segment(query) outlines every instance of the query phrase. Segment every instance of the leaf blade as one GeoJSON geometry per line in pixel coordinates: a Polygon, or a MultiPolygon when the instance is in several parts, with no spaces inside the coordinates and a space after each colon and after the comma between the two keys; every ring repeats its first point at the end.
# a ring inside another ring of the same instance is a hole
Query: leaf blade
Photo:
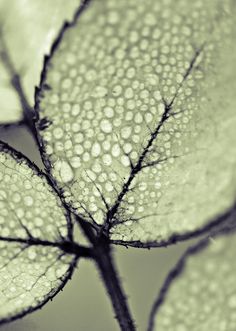
{"type": "MultiPolygon", "coordinates": [[[[58,259],[59,258],[61,250],[49,247],[29,247],[26,254],[21,254],[21,258],[17,257],[12,263],[8,263],[5,268],[1,268],[0,277],[2,284],[1,288],[0,325],[11,322],[37,310],[44,306],[48,301],[53,299],[63,288],[72,275],[76,264],[76,259],[66,255],[58,259]],[[38,259],[37,262],[30,257],[35,255],[40,256],[46,255],[47,261],[38,259]],[[22,264],[22,268],[17,267],[14,261],[22,264]],[[34,269],[34,275],[29,273],[34,269]],[[8,277],[6,278],[6,272],[8,277]],[[28,285],[26,287],[26,281],[28,285]]],[[[5,246],[1,245],[1,249],[5,249],[12,252],[22,250],[22,245],[17,247],[16,246],[9,249],[9,244],[5,246]]]]}
{"type": "Polygon", "coordinates": [[[149,2],[144,6],[140,0],[136,8],[131,1],[128,5],[122,1],[117,4],[111,0],[101,2],[91,1],[78,18],[62,32],[52,53],[45,65],[40,88],[37,95],[37,105],[40,121],[47,117],[51,124],[44,130],[38,129],[44,152],[45,163],[60,188],[64,190],[64,198],[73,210],[89,221],[97,223],[110,233],[111,239],[118,242],[166,242],[173,236],[195,233],[200,228],[207,228],[208,221],[232,206],[235,196],[232,170],[236,161],[231,150],[225,156],[224,152],[235,140],[234,127],[235,123],[233,87],[235,83],[234,55],[230,52],[230,41],[235,32],[232,27],[232,18],[228,9],[236,9],[231,1],[223,5],[218,2],[191,4],[184,2],[149,2]],[[226,92],[228,102],[225,108],[229,121],[215,127],[215,121],[221,123],[222,86],[230,80],[232,85],[226,92]],[[199,4],[201,12],[198,16],[194,14],[199,4]],[[181,44],[178,52],[176,44],[181,44]],[[215,190],[215,182],[220,183],[215,190]],[[219,148],[217,139],[222,143],[219,148]],[[46,90],[44,84],[51,87],[46,90]]]}
{"type": "Polygon", "coordinates": [[[205,331],[212,327],[217,331],[223,329],[234,330],[235,322],[234,309],[236,288],[232,281],[233,275],[230,271],[234,271],[236,266],[233,256],[233,249],[235,242],[235,231],[231,232],[227,231],[224,235],[218,235],[217,237],[203,240],[199,243],[188,250],[170,273],[166,280],[152,309],[148,331],[161,330],[189,330],[187,329],[205,331]],[[228,307],[224,310],[225,304],[228,307]]]}
{"type": "Polygon", "coordinates": [[[47,180],[33,164],[19,153],[12,149],[6,143],[0,143],[0,246],[1,250],[0,259],[0,291],[1,295],[0,314],[0,324],[6,323],[23,316],[41,307],[49,300],[55,296],[71,276],[77,260],[73,255],[66,254],[60,247],[60,243],[68,239],[68,225],[67,220],[68,216],[59,198],[49,184],[47,180]]]}

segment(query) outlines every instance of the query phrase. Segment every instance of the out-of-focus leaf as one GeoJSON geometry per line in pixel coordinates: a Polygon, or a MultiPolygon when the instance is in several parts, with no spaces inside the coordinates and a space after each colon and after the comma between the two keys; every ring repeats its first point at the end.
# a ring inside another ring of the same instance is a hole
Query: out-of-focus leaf
{"type": "Polygon", "coordinates": [[[209,222],[232,205],[235,198],[236,128],[235,97],[236,83],[235,2],[230,0],[191,1],[169,0],[134,0],[126,1],[105,0],[101,1],[88,1],[83,10],[79,11],[74,22],[61,33],[45,65],[40,86],[37,95],[37,107],[39,112],[38,129],[44,154],[44,160],[48,170],[64,193],[65,200],[75,212],[87,220],[102,225],[104,230],[109,231],[114,242],[140,246],[163,244],[180,235],[192,234],[209,226],[209,222]]]}
{"type": "Polygon", "coordinates": [[[75,263],[74,256],[65,254],[59,247],[61,240],[67,238],[67,215],[59,199],[42,174],[27,159],[4,144],[0,143],[0,299],[0,324],[22,316],[40,307],[56,294],[64,285],[71,274],[75,263]]]}
{"type": "Polygon", "coordinates": [[[236,324],[236,286],[235,277],[236,267],[235,250],[236,236],[235,232],[228,235],[206,240],[189,250],[180,261],[176,267],[170,274],[161,290],[160,295],[153,308],[150,321],[149,331],[207,331],[211,330],[218,331],[234,331],[236,324]]]}
{"type": "MultiPolygon", "coordinates": [[[[43,1],[35,0],[25,0],[21,1],[15,0],[10,1],[4,0],[0,0],[0,28],[7,46],[13,62],[17,70],[21,75],[23,79],[23,84],[27,95],[32,105],[35,85],[38,83],[43,63],[43,57],[49,51],[51,44],[65,20],[71,19],[76,8],[79,6],[80,0],[70,0],[66,1],[60,0],[47,0],[43,1]]],[[[21,120],[22,116],[22,111],[16,93],[11,87],[9,81],[9,74],[6,72],[4,64],[0,61],[0,101],[1,99],[0,123],[11,122],[21,120]]],[[[0,40],[0,50],[1,48],[1,38],[0,40]]]]}

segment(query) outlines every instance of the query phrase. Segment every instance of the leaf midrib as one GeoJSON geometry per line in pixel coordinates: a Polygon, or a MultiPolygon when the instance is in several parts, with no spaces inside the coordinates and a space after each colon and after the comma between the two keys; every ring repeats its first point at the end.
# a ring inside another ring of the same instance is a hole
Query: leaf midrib
{"type": "Polygon", "coordinates": [[[138,160],[134,166],[132,166],[131,171],[129,177],[123,186],[115,202],[111,208],[107,211],[105,221],[101,229],[108,232],[112,225],[112,220],[116,214],[122,201],[126,194],[129,190],[130,186],[134,179],[137,174],[142,170],[143,162],[145,158],[156,139],[162,127],[168,118],[171,110],[175,101],[179,94],[180,90],[187,79],[193,70],[197,60],[202,52],[204,47],[204,44],[196,50],[194,55],[190,62],[190,63],[183,77],[182,81],[179,85],[177,90],[172,100],[168,103],[162,98],[164,106],[165,106],[163,114],[156,128],[151,134],[151,136],[146,146],[143,150],[138,160]]]}

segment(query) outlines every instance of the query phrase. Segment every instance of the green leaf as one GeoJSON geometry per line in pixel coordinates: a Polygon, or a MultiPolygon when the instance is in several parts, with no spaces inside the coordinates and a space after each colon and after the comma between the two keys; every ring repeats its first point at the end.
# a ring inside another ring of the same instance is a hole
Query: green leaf
{"type": "Polygon", "coordinates": [[[109,231],[112,240],[117,243],[153,246],[167,243],[182,235],[192,235],[207,228],[218,214],[222,214],[233,204],[235,197],[236,134],[235,92],[236,88],[236,54],[234,17],[235,11],[235,1],[193,1],[135,0],[125,1],[105,0],[101,1],[88,1],[83,10],[79,11],[76,18],[60,35],[52,50],[50,57],[45,63],[40,86],[37,93],[38,129],[45,165],[63,192],[65,200],[77,214],[87,220],[103,226],[104,231],[109,231]]]}
{"type": "MultiPolygon", "coordinates": [[[[2,36],[0,38],[0,51],[3,51],[3,36],[12,60],[17,72],[23,77],[23,85],[31,104],[33,104],[34,89],[39,80],[40,74],[42,67],[44,55],[49,51],[51,44],[65,20],[71,18],[80,1],[76,0],[68,0],[66,4],[64,0],[56,0],[52,1],[48,0],[42,1],[36,0],[32,1],[28,0],[24,1],[12,0],[10,4],[8,0],[0,0],[0,28],[2,36]]],[[[0,90],[1,105],[0,119],[0,123],[12,122],[17,121],[22,119],[22,112],[17,95],[10,85],[10,79],[8,70],[0,58],[0,73],[1,77],[0,90]]]]}
{"type": "Polygon", "coordinates": [[[7,322],[20,317],[41,307],[61,289],[71,275],[75,264],[75,259],[73,255],[68,255],[60,249],[60,243],[68,237],[68,226],[69,218],[58,197],[45,178],[34,165],[20,154],[1,142],[0,144],[0,268],[0,324],[7,322]]]}
{"type": "Polygon", "coordinates": [[[226,235],[222,235],[218,237],[205,240],[188,250],[168,277],[161,291],[158,299],[153,307],[150,320],[149,331],[167,331],[207,331],[211,330],[218,331],[235,331],[236,317],[235,311],[236,305],[236,286],[235,277],[236,267],[235,250],[236,234],[231,232],[226,235]]]}

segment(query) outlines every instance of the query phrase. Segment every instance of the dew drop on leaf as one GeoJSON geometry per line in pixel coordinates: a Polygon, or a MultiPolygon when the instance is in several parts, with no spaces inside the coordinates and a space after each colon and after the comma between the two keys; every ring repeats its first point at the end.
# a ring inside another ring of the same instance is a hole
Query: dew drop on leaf
{"type": "Polygon", "coordinates": [[[0,311],[0,324],[16,319],[40,307],[57,293],[71,275],[75,261],[74,256],[65,254],[57,245],[63,238],[68,240],[69,232],[69,217],[54,189],[50,186],[47,180],[33,164],[22,155],[3,143],[0,143],[0,172],[1,176],[0,187],[0,293],[1,300],[0,311]],[[8,175],[17,181],[6,180],[8,175]]]}
{"type": "Polygon", "coordinates": [[[45,152],[43,156],[48,170],[63,193],[66,201],[75,212],[87,221],[101,223],[102,218],[106,223],[111,239],[116,242],[135,246],[164,245],[180,238],[196,234],[207,229],[219,214],[223,213],[231,207],[235,200],[236,135],[235,98],[236,82],[235,5],[233,0],[188,1],[162,0],[132,0],[126,1],[105,0],[89,2],[71,24],[65,28],[44,67],[41,83],[36,97],[39,120],[47,117],[52,124],[42,131],[38,124],[39,139],[45,152]],[[117,181],[107,182],[111,172],[116,174],[117,181]],[[104,214],[97,220],[94,205],[104,214]],[[97,175],[95,180],[87,174],[94,169],[97,175]],[[145,184],[147,188],[141,193],[138,188],[145,184]],[[51,90],[43,88],[45,84],[50,86],[51,90]]]}
{"type": "Polygon", "coordinates": [[[148,331],[183,330],[194,330],[208,331],[211,329],[215,331],[220,331],[224,330],[231,331],[235,331],[236,319],[235,309],[236,307],[236,285],[235,281],[236,263],[234,251],[236,236],[234,231],[232,234],[222,235],[215,238],[206,240],[190,249],[188,251],[168,277],[153,308],[148,331]]]}

